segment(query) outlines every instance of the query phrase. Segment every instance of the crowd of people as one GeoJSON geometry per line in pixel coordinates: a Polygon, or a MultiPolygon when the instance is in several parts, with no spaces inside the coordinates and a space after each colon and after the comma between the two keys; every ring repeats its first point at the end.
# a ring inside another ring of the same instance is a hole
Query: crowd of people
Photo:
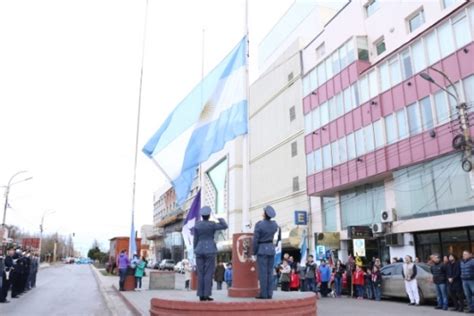
{"type": "Polygon", "coordinates": [[[134,254],[132,259],[129,260],[126,250],[122,250],[116,261],[116,265],[119,271],[119,291],[125,291],[125,279],[128,273],[134,274],[135,282],[135,290],[139,292],[142,288],[142,279],[145,274],[145,269],[148,263],[145,257],[139,258],[138,254],[134,254]]]}
{"type": "Polygon", "coordinates": [[[8,296],[9,292],[12,299],[16,299],[26,292],[36,287],[36,278],[39,266],[39,258],[38,254],[21,248],[8,247],[5,257],[0,257],[0,271],[2,275],[0,279],[0,303],[9,303],[8,296]]]}
{"type": "MultiPolygon", "coordinates": [[[[313,256],[309,255],[304,266],[295,261],[289,254],[284,254],[282,263],[276,266],[273,273],[274,279],[274,291],[280,286],[281,291],[311,291],[316,293],[318,297],[324,297],[331,296],[336,298],[340,297],[344,288],[349,296],[359,299],[368,299],[380,301],[382,296],[382,276],[381,272],[382,264],[380,258],[373,258],[371,262],[366,265],[350,256],[347,262],[343,263],[338,259],[334,264],[321,260],[319,266],[314,260],[313,256]]],[[[443,258],[436,254],[432,255],[427,262],[430,267],[432,278],[432,282],[436,289],[437,297],[437,304],[436,309],[448,310],[448,297],[452,303],[452,311],[464,311],[464,301],[467,300],[468,313],[474,313],[474,259],[469,251],[463,251],[463,257],[460,261],[452,254],[443,258]]],[[[403,263],[402,270],[402,275],[405,285],[405,289],[410,301],[409,305],[418,306],[420,302],[417,279],[417,265],[420,261],[417,257],[414,262],[412,257],[408,255],[403,259],[395,258],[385,264],[403,263]]]]}

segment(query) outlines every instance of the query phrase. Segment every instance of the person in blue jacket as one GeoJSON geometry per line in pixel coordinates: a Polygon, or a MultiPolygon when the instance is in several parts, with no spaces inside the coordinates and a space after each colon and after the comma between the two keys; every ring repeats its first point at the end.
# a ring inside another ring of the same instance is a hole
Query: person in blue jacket
{"type": "Polygon", "coordinates": [[[227,287],[228,289],[232,287],[232,280],[233,274],[232,267],[232,263],[228,263],[225,271],[224,278],[225,283],[226,281],[227,287]]]}
{"type": "Polygon", "coordinates": [[[260,294],[255,298],[260,299],[272,299],[273,291],[273,274],[275,250],[275,246],[273,243],[274,236],[278,229],[277,223],[271,219],[277,215],[272,206],[265,206],[263,216],[264,219],[258,222],[255,226],[253,240],[253,253],[257,258],[258,272],[260,288],[260,294]]]}
{"type": "Polygon", "coordinates": [[[328,293],[328,284],[330,280],[331,276],[331,268],[327,265],[325,260],[321,260],[321,263],[319,268],[321,280],[321,296],[326,297],[328,293]]]}
{"type": "Polygon", "coordinates": [[[196,259],[196,263],[198,279],[198,284],[197,295],[200,299],[200,301],[214,301],[211,297],[212,287],[212,280],[215,270],[217,249],[214,237],[217,230],[225,230],[228,226],[224,219],[218,218],[218,223],[209,220],[211,212],[211,210],[208,206],[204,206],[200,211],[203,220],[196,223],[194,227],[194,235],[193,246],[196,259]]]}

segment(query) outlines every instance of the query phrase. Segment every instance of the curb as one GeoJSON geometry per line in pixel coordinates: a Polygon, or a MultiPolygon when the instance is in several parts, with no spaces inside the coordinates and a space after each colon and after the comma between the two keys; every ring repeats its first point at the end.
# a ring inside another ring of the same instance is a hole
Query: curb
{"type": "Polygon", "coordinates": [[[106,293],[106,290],[99,277],[98,273],[101,273],[92,265],[90,265],[91,270],[93,271],[93,275],[97,283],[100,292],[106,304],[106,305],[112,316],[119,316],[119,313],[115,310],[114,305],[109,297],[106,293]]]}
{"type": "Polygon", "coordinates": [[[120,292],[116,286],[117,285],[113,285],[111,286],[118,295],[129,309],[132,313],[135,316],[141,316],[142,314],[136,307],[133,303],[129,301],[121,291],[120,292]]]}

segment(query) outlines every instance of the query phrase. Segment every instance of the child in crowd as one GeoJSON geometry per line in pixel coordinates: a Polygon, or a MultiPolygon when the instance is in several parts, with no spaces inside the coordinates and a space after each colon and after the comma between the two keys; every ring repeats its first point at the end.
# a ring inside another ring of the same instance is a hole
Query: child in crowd
{"type": "Polygon", "coordinates": [[[231,286],[232,288],[232,280],[233,274],[232,267],[232,263],[228,263],[225,271],[224,278],[225,283],[226,282],[228,290],[231,286]]]}
{"type": "Polygon", "coordinates": [[[298,274],[296,268],[293,268],[291,272],[290,279],[290,291],[298,291],[300,286],[300,282],[299,273],[298,274]]]}
{"type": "Polygon", "coordinates": [[[355,285],[357,299],[363,299],[364,295],[364,274],[365,274],[361,267],[357,265],[356,268],[355,272],[353,274],[353,281],[354,287],[355,285]]]}

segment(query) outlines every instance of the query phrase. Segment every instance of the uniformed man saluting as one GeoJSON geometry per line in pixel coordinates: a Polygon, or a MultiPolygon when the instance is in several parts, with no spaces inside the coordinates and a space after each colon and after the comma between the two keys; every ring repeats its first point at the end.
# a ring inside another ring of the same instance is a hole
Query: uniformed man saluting
{"type": "Polygon", "coordinates": [[[199,210],[203,220],[196,223],[194,227],[194,237],[193,246],[196,257],[197,272],[198,278],[198,286],[197,295],[200,299],[200,301],[214,301],[211,297],[212,285],[212,281],[215,270],[217,248],[214,239],[215,232],[218,230],[222,230],[227,229],[228,226],[224,219],[220,218],[218,219],[219,223],[209,221],[211,210],[207,205],[199,210]]]}
{"type": "Polygon", "coordinates": [[[271,299],[273,294],[273,271],[275,251],[275,247],[273,243],[273,238],[278,229],[278,226],[276,222],[271,220],[276,214],[272,206],[265,206],[263,216],[264,220],[258,222],[255,226],[253,240],[253,252],[257,259],[258,271],[260,287],[260,295],[255,298],[260,299],[271,299]]]}

